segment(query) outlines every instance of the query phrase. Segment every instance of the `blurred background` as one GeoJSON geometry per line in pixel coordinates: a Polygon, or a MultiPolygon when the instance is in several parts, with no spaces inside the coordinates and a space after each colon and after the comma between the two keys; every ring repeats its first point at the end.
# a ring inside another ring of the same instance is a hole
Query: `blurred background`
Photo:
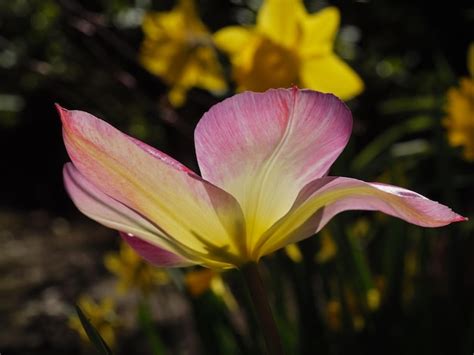
{"type": "MultiPolygon", "coordinates": [[[[236,56],[212,41],[214,33],[230,25],[254,27],[262,2],[258,0],[200,0],[192,1],[150,0],[13,0],[0,2],[0,240],[0,354],[93,354],[76,316],[73,304],[78,303],[115,354],[262,354],[262,340],[255,336],[255,322],[238,272],[219,273],[205,269],[161,270],[148,266],[121,243],[117,234],[80,215],[64,191],[61,170],[68,158],[62,142],[60,124],[54,105],[87,111],[165,152],[197,171],[193,145],[193,130],[201,115],[217,102],[243,88],[236,56]]],[[[330,173],[399,185],[439,201],[472,220],[438,229],[423,229],[377,213],[346,212],[336,217],[319,235],[265,258],[262,269],[287,354],[471,354],[474,350],[474,81],[474,48],[469,60],[469,46],[474,40],[474,5],[463,1],[438,2],[382,0],[334,1],[304,1],[309,14],[334,5],[342,16],[333,49],[363,83],[346,101],[354,115],[354,131],[350,143],[330,173]]]]}

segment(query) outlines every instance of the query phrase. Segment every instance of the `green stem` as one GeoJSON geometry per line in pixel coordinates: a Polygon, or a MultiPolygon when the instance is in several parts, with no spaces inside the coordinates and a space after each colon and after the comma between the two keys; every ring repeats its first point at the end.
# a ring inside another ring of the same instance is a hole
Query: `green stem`
{"type": "Polygon", "coordinates": [[[241,270],[243,275],[252,300],[259,324],[263,334],[267,349],[269,355],[284,355],[279,335],[272,313],[264,286],[258,270],[258,265],[255,263],[248,263],[241,270]]]}

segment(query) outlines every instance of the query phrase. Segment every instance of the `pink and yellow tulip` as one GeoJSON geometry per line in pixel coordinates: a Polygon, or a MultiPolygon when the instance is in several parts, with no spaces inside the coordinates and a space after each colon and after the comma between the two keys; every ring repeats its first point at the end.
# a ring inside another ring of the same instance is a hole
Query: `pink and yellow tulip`
{"type": "Polygon", "coordinates": [[[264,93],[243,92],[212,107],[199,122],[195,131],[195,145],[201,176],[165,154],[119,131],[107,123],[85,112],[68,110],[58,107],[63,124],[64,141],[72,162],[64,167],[65,186],[73,201],[84,214],[104,225],[122,232],[123,238],[148,261],[161,266],[181,266],[196,264],[214,268],[240,267],[290,244],[305,239],[317,232],[335,215],[345,210],[377,210],[423,227],[438,227],[466,219],[447,207],[403,188],[342,177],[328,176],[328,170],[349,141],[352,125],[351,113],[344,103],[333,95],[294,88],[270,90],[264,93]]]}

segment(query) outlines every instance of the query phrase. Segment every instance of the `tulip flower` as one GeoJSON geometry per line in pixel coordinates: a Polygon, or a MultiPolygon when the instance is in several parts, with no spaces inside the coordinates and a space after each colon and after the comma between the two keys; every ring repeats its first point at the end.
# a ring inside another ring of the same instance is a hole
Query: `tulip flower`
{"type": "Polygon", "coordinates": [[[270,90],[264,93],[245,92],[234,96],[212,107],[199,122],[195,131],[196,152],[201,176],[160,151],[119,131],[107,123],[85,112],[67,110],[58,106],[63,125],[64,142],[72,162],[65,165],[64,174],[65,186],[74,203],[87,216],[108,227],[121,231],[122,237],[145,259],[159,266],[181,266],[197,264],[213,268],[238,268],[288,245],[305,239],[317,232],[335,215],[345,210],[377,210],[423,227],[438,227],[466,219],[447,207],[406,189],[379,183],[370,183],[351,178],[328,176],[328,171],[349,140],[352,124],[351,113],[344,103],[332,95],[293,88],[270,90]]]}

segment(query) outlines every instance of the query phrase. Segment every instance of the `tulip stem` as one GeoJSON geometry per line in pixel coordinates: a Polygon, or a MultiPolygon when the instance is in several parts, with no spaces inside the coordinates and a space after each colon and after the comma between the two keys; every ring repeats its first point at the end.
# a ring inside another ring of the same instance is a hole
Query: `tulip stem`
{"type": "Polygon", "coordinates": [[[272,313],[264,286],[259,272],[257,263],[247,263],[241,270],[243,275],[252,300],[259,325],[263,334],[267,349],[269,355],[284,355],[278,331],[272,313]]]}

